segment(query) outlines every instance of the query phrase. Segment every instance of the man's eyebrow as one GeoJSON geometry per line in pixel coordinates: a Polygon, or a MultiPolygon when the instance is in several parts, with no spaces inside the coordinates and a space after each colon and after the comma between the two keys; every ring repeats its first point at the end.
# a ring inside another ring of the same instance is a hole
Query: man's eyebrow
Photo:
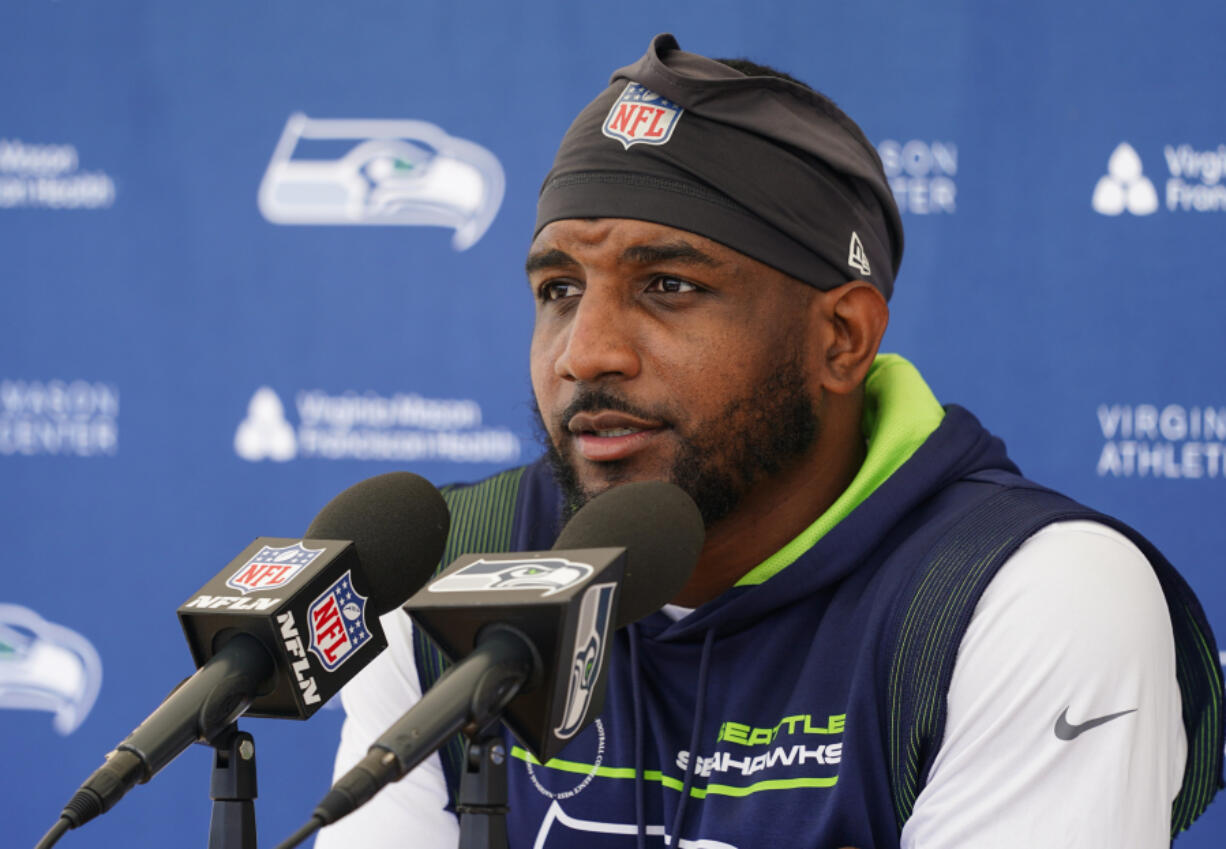
{"type": "Polygon", "coordinates": [[[621,253],[621,260],[640,264],[649,264],[672,261],[711,267],[720,267],[723,263],[685,241],[680,240],[672,242],[631,246],[621,253]]]}
{"type": "MultiPolygon", "coordinates": [[[[720,261],[683,240],[671,242],[631,246],[624,250],[620,257],[620,261],[643,265],[672,261],[710,267],[718,267],[724,264],[720,261]]],[[[530,275],[536,271],[575,267],[580,264],[567,253],[556,248],[541,251],[529,255],[525,263],[525,272],[530,275]]]]}
{"type": "Polygon", "coordinates": [[[568,254],[558,249],[551,249],[528,255],[525,265],[525,272],[529,275],[536,271],[569,267],[573,267],[577,265],[576,261],[568,254]]]}

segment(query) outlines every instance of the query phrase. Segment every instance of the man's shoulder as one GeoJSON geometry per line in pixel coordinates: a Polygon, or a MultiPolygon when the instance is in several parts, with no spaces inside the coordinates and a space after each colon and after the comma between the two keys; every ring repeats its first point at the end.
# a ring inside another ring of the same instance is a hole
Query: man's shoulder
{"type": "Polygon", "coordinates": [[[446,555],[455,552],[522,550],[550,547],[556,534],[557,517],[560,513],[559,495],[547,462],[541,458],[533,463],[500,471],[475,482],[449,484],[440,488],[451,514],[451,527],[446,555]]]}
{"type": "Polygon", "coordinates": [[[511,483],[517,483],[521,476],[537,463],[531,463],[500,470],[477,480],[451,482],[440,486],[440,491],[446,496],[458,497],[467,491],[478,489],[490,490],[505,486],[511,483]]]}

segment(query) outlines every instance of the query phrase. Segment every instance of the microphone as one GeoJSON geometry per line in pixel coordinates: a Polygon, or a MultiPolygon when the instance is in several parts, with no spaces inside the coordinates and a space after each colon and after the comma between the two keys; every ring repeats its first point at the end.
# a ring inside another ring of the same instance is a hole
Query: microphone
{"type": "Polygon", "coordinates": [[[465,555],[405,603],[414,620],[455,663],[420,700],[370,747],[368,755],[340,779],[315,809],[312,820],[281,847],[298,843],[315,829],[338,820],[369,800],[385,785],[402,777],[461,730],[470,737],[500,716],[523,745],[543,764],[602,710],[611,631],[642,618],[666,604],[685,585],[699,556],[705,534],[702,518],[692,499],[674,484],[641,481],[616,487],[597,496],[575,514],[549,552],[465,555]]]}
{"type": "Polygon", "coordinates": [[[242,715],[306,719],[387,645],[377,617],[399,605],[429,578],[442,554],[450,522],[448,509],[438,490],[424,478],[404,471],[372,477],[345,490],[329,502],[311,523],[303,540],[259,537],[177,610],[198,669],[107,756],[107,760],[81,787],[61,813],[60,834],[110,809],[134,784],[146,782],[192,743],[209,741],[242,715]]]}

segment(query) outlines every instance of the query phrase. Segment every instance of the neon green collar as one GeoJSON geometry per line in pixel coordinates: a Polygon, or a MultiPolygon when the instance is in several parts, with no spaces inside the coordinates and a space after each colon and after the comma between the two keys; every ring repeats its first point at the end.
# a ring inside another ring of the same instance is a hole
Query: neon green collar
{"type": "Polygon", "coordinates": [[[882,354],[876,358],[866,378],[862,431],[868,445],[865,461],[849,486],[819,518],[776,553],[743,576],[735,585],[744,586],[761,584],[797,560],[903,465],[940,424],[945,412],[916,368],[904,358],[895,354],[882,354]]]}

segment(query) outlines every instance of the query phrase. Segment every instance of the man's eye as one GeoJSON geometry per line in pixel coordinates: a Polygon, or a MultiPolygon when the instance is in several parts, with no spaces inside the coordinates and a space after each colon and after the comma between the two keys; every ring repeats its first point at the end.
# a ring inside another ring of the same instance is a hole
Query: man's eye
{"type": "Polygon", "coordinates": [[[669,294],[678,294],[698,291],[698,286],[689,282],[675,277],[667,276],[660,276],[653,279],[649,286],[649,291],[659,292],[669,294]]]}
{"type": "Polygon", "coordinates": [[[539,288],[538,295],[539,299],[544,302],[556,301],[561,299],[575,296],[581,293],[578,286],[572,282],[560,281],[551,281],[544,284],[539,288]]]}

